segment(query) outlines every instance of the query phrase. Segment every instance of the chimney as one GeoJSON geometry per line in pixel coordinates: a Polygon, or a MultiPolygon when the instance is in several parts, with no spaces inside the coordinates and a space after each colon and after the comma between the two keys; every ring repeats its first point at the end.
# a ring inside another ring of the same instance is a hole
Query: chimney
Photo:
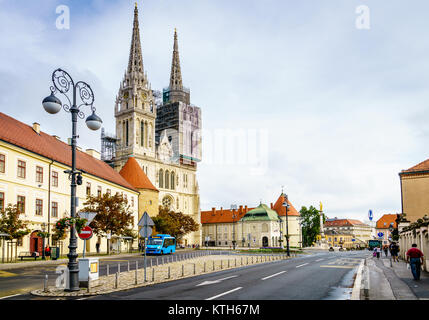
{"type": "Polygon", "coordinates": [[[246,214],[248,210],[248,206],[246,205],[245,205],[245,210],[246,214]]]}
{"type": "Polygon", "coordinates": [[[93,149],[86,149],[86,153],[96,159],[100,160],[101,158],[101,156],[99,152],[93,149]]]}
{"type": "Polygon", "coordinates": [[[270,204],[271,209],[273,209],[273,203],[270,204]]]}
{"type": "Polygon", "coordinates": [[[239,207],[241,212],[243,209],[243,205],[240,205],[239,207]]]}
{"type": "Polygon", "coordinates": [[[40,135],[40,124],[36,122],[34,122],[32,127],[35,132],[40,135]]]}
{"type": "Polygon", "coordinates": [[[61,138],[58,136],[57,135],[53,135],[53,137],[60,141],[61,141],[61,138]]]}
{"type": "Polygon", "coordinates": [[[212,209],[212,216],[215,216],[216,210],[216,209],[214,206],[212,209]]]}
{"type": "Polygon", "coordinates": [[[221,216],[223,213],[223,207],[221,207],[220,210],[221,216]]]}
{"type": "Polygon", "coordinates": [[[82,152],[83,150],[81,147],[77,146],[76,147],[77,150],[82,152]]]}

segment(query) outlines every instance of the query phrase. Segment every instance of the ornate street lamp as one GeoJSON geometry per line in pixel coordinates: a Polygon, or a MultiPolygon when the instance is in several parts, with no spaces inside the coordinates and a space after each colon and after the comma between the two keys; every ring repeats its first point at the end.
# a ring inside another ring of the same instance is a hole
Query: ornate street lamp
{"type": "Polygon", "coordinates": [[[282,236],[283,238],[282,231],[282,221],[280,217],[281,216],[278,216],[279,228],[280,237],[279,238],[280,247],[283,249],[284,248],[283,245],[283,241],[282,236]]]}
{"type": "Polygon", "coordinates": [[[233,226],[233,249],[234,251],[236,247],[235,232],[235,219],[237,216],[237,215],[234,210],[238,209],[237,208],[237,205],[231,205],[232,214],[233,226]]]}
{"type": "MultiPolygon", "coordinates": [[[[53,86],[50,86],[51,94],[43,100],[42,104],[46,112],[53,114],[58,113],[62,108],[67,112],[71,113],[72,117],[72,137],[71,141],[72,157],[72,170],[64,171],[70,175],[71,183],[71,218],[76,218],[76,185],[81,183],[81,171],[76,170],[76,141],[78,137],[76,133],[77,120],[79,116],[82,120],[86,115],[79,109],[83,106],[90,106],[92,114],[86,118],[86,123],[89,129],[93,130],[97,130],[101,127],[102,121],[95,113],[94,100],[94,95],[90,86],[86,83],[82,81],[75,83],[69,74],[62,69],[58,69],[53,72],[52,77],[53,86]],[[66,97],[68,104],[62,104],[60,100],[55,96],[56,90],[66,97]],[[77,106],[76,98],[78,93],[81,103],[77,106]],[[72,101],[67,94],[70,90],[72,95],[72,101]]],[[[69,291],[79,291],[79,269],[77,261],[78,254],[76,253],[77,245],[77,240],[75,230],[73,223],[70,228],[70,233],[69,252],[67,256],[69,260],[68,264],[69,274],[69,291]]]]}
{"type": "Polygon", "coordinates": [[[288,203],[288,198],[287,194],[282,193],[285,199],[284,203],[283,201],[283,206],[285,207],[286,211],[286,221],[285,219],[286,225],[286,236],[285,234],[287,245],[287,256],[290,256],[289,236],[288,229],[288,208],[291,206],[288,203]]]}
{"type": "Polygon", "coordinates": [[[47,259],[45,257],[45,237],[46,225],[43,221],[43,223],[41,223],[41,228],[43,233],[42,242],[42,260],[43,260],[47,259]]]}

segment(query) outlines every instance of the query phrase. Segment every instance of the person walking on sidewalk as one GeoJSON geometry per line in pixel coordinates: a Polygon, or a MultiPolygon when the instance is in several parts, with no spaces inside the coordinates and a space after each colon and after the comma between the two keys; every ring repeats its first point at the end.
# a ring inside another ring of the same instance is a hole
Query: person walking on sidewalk
{"type": "Polygon", "coordinates": [[[375,247],[374,251],[375,255],[377,258],[378,259],[379,259],[382,251],[380,246],[376,247],[375,247]]]}
{"type": "Polygon", "coordinates": [[[386,244],[383,248],[386,258],[388,255],[388,247],[386,244]]]}
{"type": "Polygon", "coordinates": [[[397,242],[392,242],[392,244],[390,246],[390,251],[392,258],[393,261],[399,262],[398,256],[399,250],[399,246],[395,243],[397,242]]]}
{"type": "Polygon", "coordinates": [[[423,263],[423,253],[417,248],[417,244],[412,244],[412,248],[409,249],[406,254],[407,258],[407,261],[410,265],[413,276],[415,280],[420,280],[420,276],[421,266],[423,263]]]}

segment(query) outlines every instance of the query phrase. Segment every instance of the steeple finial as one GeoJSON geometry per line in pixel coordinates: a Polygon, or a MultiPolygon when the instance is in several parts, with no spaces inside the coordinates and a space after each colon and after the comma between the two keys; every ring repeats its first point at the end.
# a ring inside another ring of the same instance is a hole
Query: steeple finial
{"type": "Polygon", "coordinates": [[[137,2],[135,3],[134,16],[133,29],[132,36],[130,53],[128,67],[127,71],[130,73],[134,71],[137,72],[143,72],[143,62],[141,46],[139,28],[138,11],[137,2]]]}
{"type": "Polygon", "coordinates": [[[177,30],[175,27],[174,32],[174,40],[173,53],[171,70],[170,81],[170,90],[183,90],[182,78],[181,73],[179,54],[178,47],[177,30]]]}

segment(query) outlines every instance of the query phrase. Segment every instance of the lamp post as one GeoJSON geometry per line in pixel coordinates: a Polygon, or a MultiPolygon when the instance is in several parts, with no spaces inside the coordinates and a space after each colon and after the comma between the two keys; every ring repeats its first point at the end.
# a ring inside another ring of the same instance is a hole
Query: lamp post
{"type": "MultiPolygon", "coordinates": [[[[82,171],[76,170],[76,141],[78,137],[76,133],[77,121],[78,117],[82,119],[86,116],[80,109],[83,106],[90,106],[92,114],[86,118],[86,123],[89,129],[93,130],[97,130],[101,127],[102,121],[95,113],[94,100],[94,95],[90,86],[86,83],[82,81],[74,82],[70,75],[65,71],[61,69],[56,69],[52,75],[52,81],[54,86],[50,86],[51,94],[43,100],[42,105],[47,113],[54,114],[58,113],[62,108],[67,112],[71,113],[72,123],[72,137],[71,141],[72,161],[72,169],[64,172],[68,173],[71,181],[71,219],[76,218],[76,208],[77,204],[76,189],[77,184],[82,184],[82,171]],[[68,104],[62,104],[61,100],[54,95],[57,90],[66,97],[68,104]],[[79,94],[81,104],[77,106],[77,94],[79,94]],[[67,94],[71,90],[72,96],[71,101],[67,94]]],[[[70,227],[70,237],[68,258],[69,282],[70,286],[68,291],[79,291],[79,269],[77,261],[78,255],[76,251],[77,247],[77,241],[74,223],[70,227]]]]}
{"type": "Polygon", "coordinates": [[[289,206],[288,201],[288,195],[283,193],[284,199],[283,206],[285,207],[286,211],[286,221],[285,219],[286,225],[286,233],[285,238],[286,236],[287,250],[287,256],[290,256],[289,238],[288,225],[288,210],[289,206]]]}
{"type": "Polygon", "coordinates": [[[283,238],[282,231],[282,221],[280,217],[281,216],[277,217],[280,219],[278,219],[279,225],[279,230],[280,236],[279,238],[280,246],[283,250],[283,247],[284,249],[283,242],[282,236],[283,238]]]}
{"type": "Polygon", "coordinates": [[[233,226],[233,242],[232,240],[233,245],[233,249],[234,251],[236,247],[235,232],[235,217],[236,219],[237,215],[235,212],[236,208],[237,210],[237,205],[231,205],[232,214],[233,226]]]}
{"type": "Polygon", "coordinates": [[[43,232],[42,243],[42,260],[43,260],[47,259],[45,257],[45,237],[46,225],[44,222],[41,224],[42,234],[43,232]]]}

